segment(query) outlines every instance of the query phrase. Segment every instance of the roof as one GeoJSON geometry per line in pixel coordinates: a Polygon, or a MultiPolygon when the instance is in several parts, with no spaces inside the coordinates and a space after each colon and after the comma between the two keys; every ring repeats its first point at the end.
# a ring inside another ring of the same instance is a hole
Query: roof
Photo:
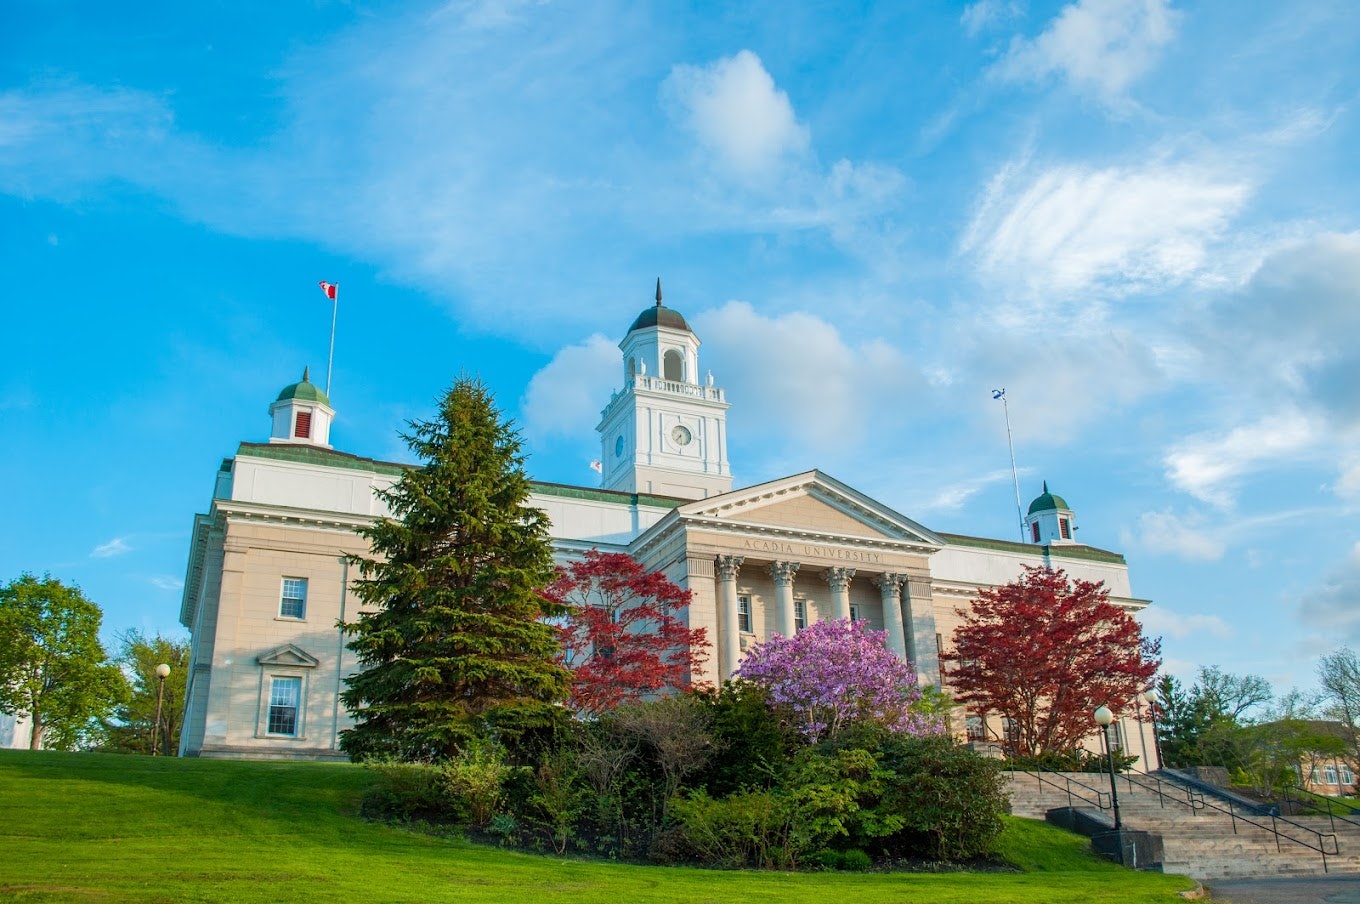
{"type": "Polygon", "coordinates": [[[287,401],[292,400],[316,402],[329,406],[329,400],[325,393],[309,381],[309,369],[305,368],[303,376],[299,382],[291,384],[283,388],[275,401],[287,401]]]}
{"type": "Polygon", "coordinates": [[[1044,511],[1071,510],[1067,502],[1061,497],[1049,492],[1046,481],[1043,485],[1043,493],[1032,502],[1027,513],[1032,514],[1044,511]]]}
{"type": "Polygon", "coordinates": [[[629,330],[630,333],[637,330],[655,327],[661,327],[688,332],[692,331],[681,314],[675,310],[665,307],[662,302],[662,292],[660,278],[658,278],[655,297],[657,302],[654,306],[644,309],[635,320],[629,330]]]}

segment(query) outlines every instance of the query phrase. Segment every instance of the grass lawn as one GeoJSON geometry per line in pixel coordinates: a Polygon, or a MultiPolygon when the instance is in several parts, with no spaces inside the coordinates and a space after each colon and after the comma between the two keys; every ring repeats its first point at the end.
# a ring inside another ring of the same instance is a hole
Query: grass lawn
{"type": "Polygon", "coordinates": [[[1085,840],[1029,820],[1011,819],[1001,849],[1024,873],[882,874],[732,872],[622,865],[516,854],[364,822],[354,816],[367,775],[361,767],[334,764],[238,762],[0,750],[0,899],[25,901],[270,902],[536,901],[819,902],[1170,902],[1193,883],[1182,877],[1129,872],[1091,857],[1085,840]]]}

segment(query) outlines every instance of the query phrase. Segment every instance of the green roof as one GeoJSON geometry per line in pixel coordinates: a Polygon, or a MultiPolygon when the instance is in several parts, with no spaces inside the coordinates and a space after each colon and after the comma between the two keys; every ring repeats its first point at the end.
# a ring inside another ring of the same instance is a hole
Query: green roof
{"type": "Polygon", "coordinates": [[[1046,481],[1043,485],[1043,493],[1032,502],[1027,513],[1033,514],[1037,512],[1062,510],[1071,511],[1070,507],[1063,498],[1049,492],[1046,481]]]}
{"type": "Polygon", "coordinates": [[[309,369],[304,369],[304,373],[301,381],[286,386],[279,394],[276,401],[285,401],[292,400],[316,402],[329,406],[329,401],[325,393],[309,381],[309,369]]]}
{"type": "Polygon", "coordinates": [[[1122,554],[1084,545],[1051,544],[1046,546],[991,538],[981,538],[941,532],[938,535],[951,545],[963,546],[972,548],[1032,555],[1038,554],[1050,557],[1089,561],[1120,565],[1128,564],[1122,554]]]}

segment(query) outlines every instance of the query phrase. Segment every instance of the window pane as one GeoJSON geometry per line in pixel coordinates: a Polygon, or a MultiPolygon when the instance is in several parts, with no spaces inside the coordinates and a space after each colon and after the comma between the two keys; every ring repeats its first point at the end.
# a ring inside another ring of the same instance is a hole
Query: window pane
{"type": "Polygon", "coordinates": [[[751,597],[747,595],[742,595],[738,597],[738,626],[740,632],[748,633],[752,633],[751,601],[751,597]]]}
{"type": "Polygon", "coordinates": [[[267,732],[271,734],[297,735],[297,720],[300,697],[301,677],[272,678],[267,732]]]}
{"type": "Polygon", "coordinates": [[[307,579],[283,578],[280,608],[280,616],[286,618],[295,618],[300,619],[305,617],[305,607],[307,591],[307,579]]]}
{"type": "Polygon", "coordinates": [[[804,600],[795,600],[794,604],[795,630],[802,630],[806,625],[806,605],[804,600]]]}

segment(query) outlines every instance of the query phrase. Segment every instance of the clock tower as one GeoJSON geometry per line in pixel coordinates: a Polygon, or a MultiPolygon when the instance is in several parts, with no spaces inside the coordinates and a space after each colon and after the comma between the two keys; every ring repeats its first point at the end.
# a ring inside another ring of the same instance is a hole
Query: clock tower
{"type": "Polygon", "coordinates": [[[699,499],[728,492],[733,484],[726,449],[726,403],[723,390],[714,386],[711,374],[700,384],[698,362],[699,340],[679,313],[662,305],[661,283],[657,280],[656,304],[639,314],[621,343],[624,369],[624,389],[613,394],[597,428],[602,438],[602,473],[604,489],[699,499]]]}

